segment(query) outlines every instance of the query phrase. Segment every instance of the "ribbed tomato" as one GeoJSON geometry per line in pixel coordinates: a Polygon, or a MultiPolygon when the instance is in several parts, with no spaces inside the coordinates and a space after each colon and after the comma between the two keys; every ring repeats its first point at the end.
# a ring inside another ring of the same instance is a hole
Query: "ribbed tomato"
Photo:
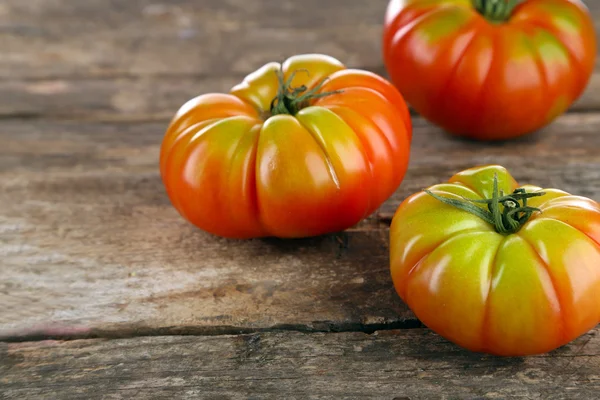
{"type": "Polygon", "coordinates": [[[578,0],[524,0],[514,7],[516,0],[391,0],[386,15],[383,42],[385,64],[393,82],[400,90],[410,105],[426,118],[454,134],[482,140],[508,139],[534,131],[548,124],[567,109],[582,94],[594,69],[596,54],[596,37],[592,20],[585,5],[578,0]]]}
{"type": "Polygon", "coordinates": [[[369,72],[346,68],[336,59],[323,55],[298,55],[290,58],[283,63],[269,63],[248,76],[228,94],[205,94],[191,100],[181,107],[172,121],[162,143],[160,159],[160,172],[171,202],[182,216],[201,229],[220,236],[235,238],[247,238],[267,236],[288,237],[304,237],[340,231],[352,226],[378,208],[399,187],[407,169],[412,128],[408,110],[402,97],[395,87],[381,77],[369,72]]]}
{"type": "Polygon", "coordinates": [[[514,356],[544,353],[567,343],[596,326],[600,320],[600,206],[595,201],[556,189],[543,189],[529,185],[520,187],[504,168],[497,166],[483,166],[458,173],[446,183],[433,186],[427,191],[416,193],[402,203],[393,218],[390,235],[391,275],[398,293],[424,324],[444,337],[472,351],[514,356]]]}

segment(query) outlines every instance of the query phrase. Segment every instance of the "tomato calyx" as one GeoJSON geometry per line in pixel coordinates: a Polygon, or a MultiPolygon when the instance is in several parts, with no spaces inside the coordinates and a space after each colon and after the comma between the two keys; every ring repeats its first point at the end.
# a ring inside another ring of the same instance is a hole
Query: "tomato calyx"
{"type": "Polygon", "coordinates": [[[305,85],[300,86],[295,88],[290,85],[298,72],[304,72],[310,76],[309,70],[303,69],[299,69],[292,72],[287,81],[285,81],[283,71],[279,70],[276,72],[278,77],[279,85],[277,96],[271,102],[270,112],[272,116],[282,114],[295,115],[303,108],[309,105],[310,101],[316,99],[343,92],[340,90],[319,93],[325,83],[329,78],[327,77],[323,79],[313,88],[309,90],[305,85]]]}
{"type": "Polygon", "coordinates": [[[510,17],[516,5],[518,4],[519,0],[473,0],[473,4],[476,10],[488,20],[488,21],[496,23],[502,23],[507,21],[510,17]]]}
{"type": "Polygon", "coordinates": [[[471,199],[461,196],[465,200],[461,200],[440,196],[428,190],[424,190],[427,194],[444,203],[468,212],[477,216],[494,226],[497,232],[503,234],[510,234],[518,232],[523,225],[528,221],[534,212],[542,212],[539,208],[527,206],[527,199],[545,195],[545,192],[536,192],[528,193],[525,189],[521,188],[516,189],[512,194],[506,195],[501,191],[498,190],[498,184],[497,175],[495,175],[493,184],[492,199],[471,199]],[[483,209],[473,203],[483,204],[487,204],[488,210],[483,209]]]}

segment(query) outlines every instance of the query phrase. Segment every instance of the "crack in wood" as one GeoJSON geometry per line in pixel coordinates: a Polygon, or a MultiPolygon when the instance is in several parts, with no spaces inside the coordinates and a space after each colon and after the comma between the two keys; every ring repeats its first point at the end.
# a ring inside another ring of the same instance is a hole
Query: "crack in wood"
{"type": "Polygon", "coordinates": [[[126,339],[140,337],[175,336],[219,336],[242,335],[261,333],[286,332],[309,333],[358,333],[373,334],[380,331],[415,329],[421,329],[425,326],[417,319],[407,319],[383,323],[342,323],[330,321],[314,321],[312,325],[292,324],[280,324],[264,328],[240,327],[224,325],[220,326],[191,326],[152,328],[131,328],[115,330],[99,329],[92,329],[86,332],[70,334],[46,334],[39,332],[31,332],[23,334],[11,334],[4,336],[0,336],[0,343],[16,343],[52,340],[69,341],[87,339],[126,339]]]}

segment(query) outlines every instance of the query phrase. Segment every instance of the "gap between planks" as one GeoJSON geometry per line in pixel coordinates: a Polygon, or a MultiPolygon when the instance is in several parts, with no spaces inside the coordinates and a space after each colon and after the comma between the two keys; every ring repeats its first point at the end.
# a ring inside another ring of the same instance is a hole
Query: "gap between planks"
{"type": "Polygon", "coordinates": [[[134,327],[120,330],[112,330],[94,329],[90,331],[81,333],[62,333],[52,334],[33,332],[26,334],[19,334],[0,336],[0,343],[17,343],[53,340],[67,341],[93,339],[126,339],[142,337],[173,336],[219,336],[242,335],[262,333],[277,333],[292,332],[309,334],[314,333],[356,333],[373,334],[377,332],[396,330],[421,329],[426,328],[418,319],[407,319],[400,321],[396,321],[388,323],[372,323],[368,324],[352,323],[338,323],[331,321],[315,321],[312,327],[300,324],[282,324],[264,328],[255,328],[228,326],[191,326],[152,328],[143,327],[138,329],[134,327]]]}

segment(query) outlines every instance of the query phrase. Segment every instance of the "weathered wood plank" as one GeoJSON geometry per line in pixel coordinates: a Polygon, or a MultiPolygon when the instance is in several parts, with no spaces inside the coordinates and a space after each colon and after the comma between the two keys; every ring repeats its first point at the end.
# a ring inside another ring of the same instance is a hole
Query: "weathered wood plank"
{"type": "Polygon", "coordinates": [[[520,184],[530,183],[543,187],[553,187],[600,201],[600,138],[597,134],[600,130],[600,114],[568,114],[560,118],[554,123],[536,133],[516,140],[494,143],[479,143],[474,141],[457,139],[426,123],[416,123],[410,166],[405,179],[400,188],[379,210],[380,217],[388,220],[405,197],[430,185],[447,180],[456,172],[476,165],[499,164],[509,169],[520,184]]]}
{"type": "MultiPolygon", "coordinates": [[[[5,0],[0,11],[0,23],[3,35],[3,56],[0,62],[0,76],[12,79],[19,77],[35,78],[85,76],[204,74],[215,76],[245,74],[268,61],[296,53],[323,52],[340,58],[352,65],[379,67],[381,63],[381,36],[384,13],[389,0],[375,0],[367,2],[338,0],[325,1],[307,0],[300,2],[273,0],[205,0],[198,2],[175,0],[164,2],[153,0],[128,1],[124,0],[40,0],[24,2],[20,0],[5,0]]],[[[600,0],[590,0],[586,2],[596,21],[600,21],[600,0]]]]}
{"type": "MultiPolygon", "coordinates": [[[[104,0],[39,0],[35,1],[7,0],[0,5],[0,33],[2,37],[2,56],[0,60],[0,115],[79,117],[93,115],[118,114],[125,118],[167,118],[185,101],[195,95],[211,91],[226,91],[245,75],[267,62],[282,59],[293,54],[309,52],[322,52],[337,57],[349,66],[364,68],[388,76],[382,65],[380,45],[383,15],[388,0],[349,3],[344,0],[326,1],[312,0],[300,2],[245,0],[192,2],[184,0],[166,2],[114,0],[108,2],[104,0]]],[[[584,95],[571,108],[579,111],[600,109],[600,71],[597,71],[584,95]]],[[[586,1],[600,28],[600,0],[586,1]]]]}
{"type": "Polygon", "coordinates": [[[0,334],[25,334],[38,330],[49,332],[64,324],[70,329],[81,328],[112,332],[164,328],[205,327],[210,331],[229,326],[255,328],[292,324],[318,330],[362,324],[394,323],[413,317],[394,293],[389,278],[386,242],[387,231],[375,228],[349,232],[349,248],[345,249],[334,236],[295,241],[257,240],[240,242],[216,238],[200,232],[183,221],[169,204],[157,171],[158,148],[165,124],[88,124],[39,122],[4,122],[0,131],[3,144],[0,151],[0,253],[3,262],[0,271],[0,334]]]}
{"type": "Polygon", "coordinates": [[[245,73],[263,64],[265,60],[281,59],[288,54],[310,52],[322,52],[343,58],[350,64],[368,66],[380,66],[380,37],[386,0],[378,0],[367,3],[359,2],[307,0],[300,2],[269,0],[204,0],[200,2],[185,0],[158,1],[154,0],[91,0],[84,2],[77,0],[42,0],[23,2],[19,0],[4,0],[0,14],[3,37],[3,56],[0,62],[0,77],[12,79],[19,77],[35,78],[50,77],[146,75],[182,74],[218,76],[245,73]]]}
{"type": "Polygon", "coordinates": [[[230,336],[203,337],[191,336],[151,337],[116,340],[79,340],[67,342],[50,341],[0,345],[0,390],[7,400],[47,398],[60,399],[210,399],[395,399],[399,400],[438,399],[503,399],[514,398],[551,400],[556,399],[595,399],[600,389],[600,339],[598,329],[547,355],[523,358],[499,358],[466,352],[425,329],[410,330],[377,332],[372,335],[361,333],[304,334],[291,332],[230,336]]]}
{"type": "MultiPolygon", "coordinates": [[[[347,232],[349,243],[347,249],[333,236],[293,241],[269,240],[233,241],[213,237],[190,226],[170,206],[158,174],[158,147],[167,123],[77,123],[53,121],[6,121],[0,127],[0,254],[3,266],[0,270],[0,335],[55,334],[59,335],[128,334],[133,331],[205,333],[289,326],[302,330],[347,330],[362,327],[384,325],[399,326],[415,319],[393,290],[388,268],[388,231],[378,222],[377,215],[347,232]]],[[[379,218],[389,219],[400,202],[408,195],[431,184],[442,181],[463,168],[486,163],[502,163],[521,181],[562,188],[600,201],[600,114],[569,114],[545,130],[522,140],[496,145],[457,140],[416,118],[410,170],[398,192],[379,210],[379,218]]]]}
{"type": "MultiPolygon", "coordinates": [[[[66,79],[25,81],[21,80],[7,81],[0,81],[0,118],[30,117],[45,118],[138,121],[143,120],[157,120],[166,121],[170,119],[181,105],[190,99],[200,94],[212,92],[228,92],[242,77],[232,77],[198,78],[182,76],[183,77],[134,77],[115,79],[105,78],[70,80],[66,79]]],[[[571,107],[570,111],[585,112],[600,110],[600,73],[596,73],[583,96],[571,107]]],[[[377,73],[388,76],[382,69],[374,69],[377,73]]]]}
{"type": "Polygon", "coordinates": [[[9,118],[54,118],[67,119],[122,120],[127,121],[154,120],[167,121],[172,118],[178,108],[188,100],[200,94],[212,92],[226,92],[239,82],[240,78],[196,78],[184,77],[162,78],[143,78],[137,78],[64,80],[8,81],[0,81],[0,117],[9,118]]]}

